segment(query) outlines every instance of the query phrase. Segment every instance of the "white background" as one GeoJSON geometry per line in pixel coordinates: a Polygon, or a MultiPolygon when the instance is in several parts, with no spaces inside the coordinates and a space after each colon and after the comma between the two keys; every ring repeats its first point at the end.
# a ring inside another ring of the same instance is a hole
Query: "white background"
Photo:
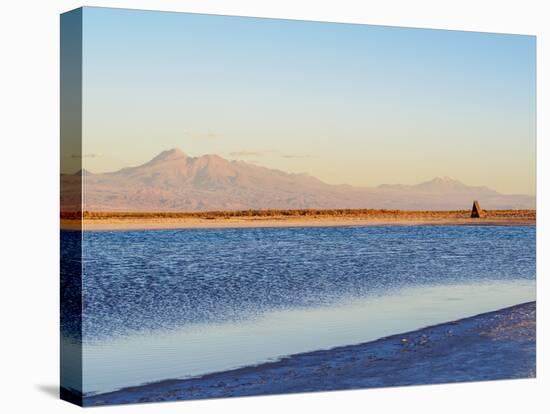
{"type": "Polygon", "coordinates": [[[550,14],[543,1],[441,0],[389,0],[381,2],[342,0],[322,1],[289,0],[103,1],[36,1],[12,0],[0,2],[0,212],[2,220],[0,224],[0,411],[7,413],[29,412],[52,413],[76,412],[79,408],[57,399],[58,375],[58,261],[59,97],[59,13],[84,5],[108,6],[284,18],[529,34],[537,34],[538,72],[538,264],[538,378],[534,380],[412,387],[269,397],[259,397],[98,408],[107,412],[223,412],[232,413],[296,411],[309,412],[390,412],[454,413],[477,412],[521,413],[548,412],[550,391],[548,347],[548,320],[549,285],[547,281],[549,248],[548,203],[548,160],[550,45],[550,14]]]}

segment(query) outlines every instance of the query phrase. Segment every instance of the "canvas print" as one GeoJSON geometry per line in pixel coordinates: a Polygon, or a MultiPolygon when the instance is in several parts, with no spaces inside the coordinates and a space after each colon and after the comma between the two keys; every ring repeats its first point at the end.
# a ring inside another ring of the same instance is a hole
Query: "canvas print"
{"type": "Polygon", "coordinates": [[[536,233],[535,40],[534,36],[86,7],[61,15],[61,398],[86,406],[525,378],[536,376],[536,233]]]}

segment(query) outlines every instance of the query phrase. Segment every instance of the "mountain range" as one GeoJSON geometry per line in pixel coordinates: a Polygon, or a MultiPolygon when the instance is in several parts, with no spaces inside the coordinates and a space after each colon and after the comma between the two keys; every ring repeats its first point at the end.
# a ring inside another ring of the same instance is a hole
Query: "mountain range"
{"type": "Polygon", "coordinates": [[[360,208],[418,210],[454,210],[470,208],[473,200],[479,200],[483,209],[535,209],[535,197],[526,195],[505,195],[486,187],[469,186],[448,177],[437,178],[415,185],[381,185],[377,187],[359,187],[347,185],[332,185],[306,174],[293,174],[240,161],[230,161],[216,155],[189,156],[179,149],[172,149],[161,153],[143,165],[125,168],[114,172],[95,174],[84,169],[75,174],[62,174],[62,205],[66,208],[80,199],[80,181],[82,185],[84,209],[90,211],[183,211],[245,210],[249,209],[360,208]]]}

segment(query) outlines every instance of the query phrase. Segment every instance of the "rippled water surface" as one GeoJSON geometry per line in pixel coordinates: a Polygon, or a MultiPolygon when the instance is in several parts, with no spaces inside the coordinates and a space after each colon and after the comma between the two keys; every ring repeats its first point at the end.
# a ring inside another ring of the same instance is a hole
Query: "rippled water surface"
{"type": "Polygon", "coordinates": [[[495,309],[535,298],[535,227],[457,226],[223,229],[85,232],[83,238],[83,321],[85,392],[97,392],[169,378],[191,376],[259,362],[289,354],[371,340],[381,336],[495,309]]]}

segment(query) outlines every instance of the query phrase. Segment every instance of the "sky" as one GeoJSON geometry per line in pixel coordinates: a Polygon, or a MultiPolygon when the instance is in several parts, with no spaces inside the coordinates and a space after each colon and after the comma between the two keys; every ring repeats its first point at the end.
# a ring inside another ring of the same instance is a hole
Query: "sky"
{"type": "Polygon", "coordinates": [[[328,183],[373,186],[385,183],[415,184],[439,176],[449,176],[470,185],[485,185],[504,193],[535,194],[536,150],[535,37],[529,36],[375,26],[99,8],[83,8],[83,85],[82,164],[91,172],[104,172],[145,163],[163,150],[178,147],[190,155],[217,154],[228,159],[237,159],[289,172],[308,173],[328,183]]]}

